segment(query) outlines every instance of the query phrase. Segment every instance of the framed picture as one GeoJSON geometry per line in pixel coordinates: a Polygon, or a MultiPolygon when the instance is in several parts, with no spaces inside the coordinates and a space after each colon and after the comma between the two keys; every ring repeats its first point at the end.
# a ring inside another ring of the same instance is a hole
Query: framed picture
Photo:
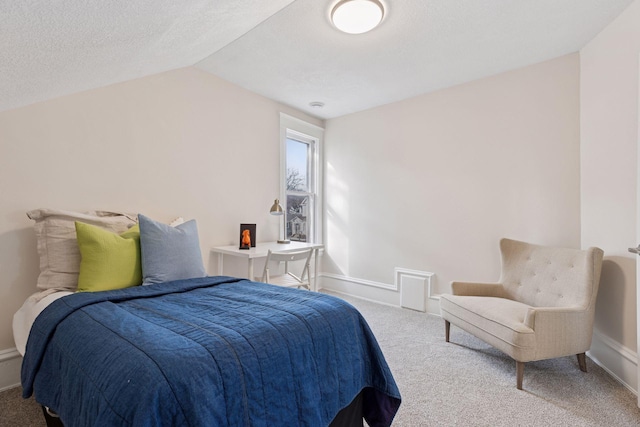
{"type": "Polygon", "coordinates": [[[256,224],[240,224],[240,232],[239,249],[249,249],[256,246],[256,224]]]}

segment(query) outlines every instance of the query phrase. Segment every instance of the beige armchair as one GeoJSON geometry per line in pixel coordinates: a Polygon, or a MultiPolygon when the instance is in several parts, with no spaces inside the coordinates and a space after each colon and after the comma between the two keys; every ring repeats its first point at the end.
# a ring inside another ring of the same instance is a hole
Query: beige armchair
{"type": "Polygon", "coordinates": [[[561,357],[576,354],[580,369],[586,373],[585,353],[590,347],[592,338],[595,304],[599,283],[603,253],[601,249],[593,247],[586,250],[546,247],[502,238],[500,245],[502,264],[501,276],[498,283],[478,283],[452,282],[452,295],[442,295],[440,301],[441,314],[445,322],[445,336],[448,343],[451,323],[481,339],[516,360],[517,389],[522,389],[525,362],[561,357]]]}

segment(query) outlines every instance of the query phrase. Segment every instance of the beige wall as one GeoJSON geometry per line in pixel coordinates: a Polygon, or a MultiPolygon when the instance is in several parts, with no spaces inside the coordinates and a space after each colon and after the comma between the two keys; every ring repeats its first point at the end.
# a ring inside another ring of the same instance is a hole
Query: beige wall
{"type": "Polygon", "coordinates": [[[323,261],[324,272],[393,285],[395,267],[435,272],[439,290],[445,293],[451,280],[498,280],[500,266],[498,241],[502,236],[545,244],[580,247],[579,88],[579,56],[574,54],[525,68],[355,114],[327,121],[325,138],[326,228],[327,255],[323,261]]]}
{"type": "Polygon", "coordinates": [[[11,325],[12,316],[29,294],[35,292],[38,262],[32,224],[24,212],[40,207],[76,210],[100,209],[142,212],[159,220],[170,220],[177,216],[197,219],[205,263],[209,261],[209,246],[236,243],[240,222],[256,223],[258,241],[275,240],[279,225],[267,211],[279,192],[279,113],[283,111],[318,124],[323,123],[193,68],[186,68],[0,113],[0,350],[14,347],[11,325]]]}
{"type": "Polygon", "coordinates": [[[637,227],[638,221],[637,197],[638,163],[638,65],[640,54],[640,1],[634,1],[628,9],[586,46],[581,51],[581,131],[582,245],[598,245],[606,252],[596,317],[596,329],[632,352],[636,352],[636,256],[628,253],[627,249],[640,243],[640,231],[637,227]]]}

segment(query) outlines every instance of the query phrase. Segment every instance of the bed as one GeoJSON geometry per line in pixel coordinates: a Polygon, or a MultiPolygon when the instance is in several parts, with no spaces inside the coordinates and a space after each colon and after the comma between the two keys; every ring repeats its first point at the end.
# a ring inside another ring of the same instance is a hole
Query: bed
{"type": "Polygon", "coordinates": [[[195,221],[179,218],[167,224],[139,215],[97,211],[81,213],[39,208],[26,214],[34,221],[41,269],[37,285],[40,292],[29,298],[14,317],[14,336],[18,350],[24,355],[21,375],[24,398],[33,396],[43,407],[48,426],[333,426],[363,426],[363,419],[372,427],[390,425],[401,402],[400,393],[373,334],[359,312],[343,300],[328,295],[223,276],[206,277],[195,221]]]}
{"type": "MultiPolygon", "coordinates": [[[[230,277],[218,276],[175,281],[156,285],[101,292],[72,294],[56,299],[38,315],[31,329],[23,362],[22,379],[25,398],[34,393],[37,401],[56,412],[65,426],[118,425],[149,426],[193,426],[236,425],[268,426],[287,425],[327,426],[334,422],[341,410],[355,408],[361,412],[358,425],[362,425],[362,417],[372,426],[389,426],[400,404],[400,394],[373,334],[357,310],[341,299],[304,290],[290,289],[230,277]]],[[[352,412],[342,419],[354,420],[352,412]]]]}

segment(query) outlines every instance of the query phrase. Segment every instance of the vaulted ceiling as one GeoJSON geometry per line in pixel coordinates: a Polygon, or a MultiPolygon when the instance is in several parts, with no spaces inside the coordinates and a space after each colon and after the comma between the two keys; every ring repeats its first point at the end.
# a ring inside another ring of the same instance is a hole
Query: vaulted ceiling
{"type": "Polygon", "coordinates": [[[332,118],[437,90],[578,51],[627,7],[634,0],[381,0],[387,9],[382,24],[371,32],[354,36],[341,33],[330,24],[330,10],[337,0],[87,0],[33,1],[0,0],[0,111],[15,108],[65,95],[183,67],[194,66],[262,95],[322,118],[332,118]],[[321,110],[308,105],[315,101],[325,103],[321,110]]]}

